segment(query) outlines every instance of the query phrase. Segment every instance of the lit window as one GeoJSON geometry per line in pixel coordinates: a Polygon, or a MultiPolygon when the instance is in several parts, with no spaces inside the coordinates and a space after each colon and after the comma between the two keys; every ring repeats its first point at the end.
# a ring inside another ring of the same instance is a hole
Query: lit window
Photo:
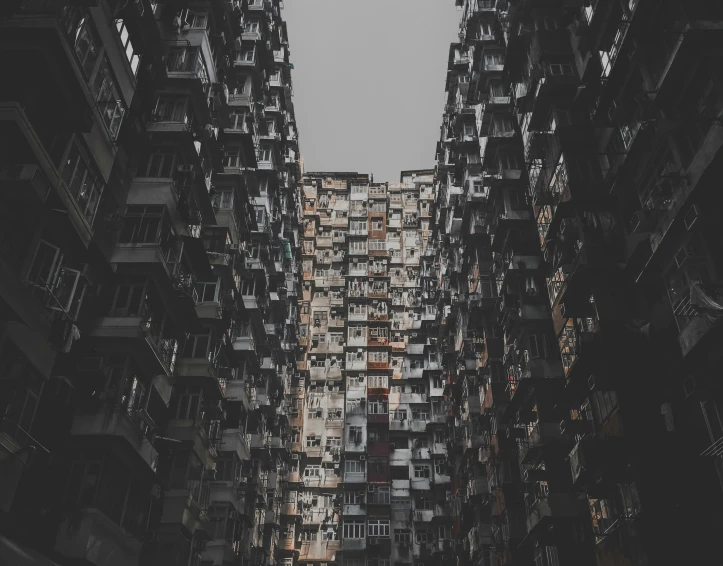
{"type": "Polygon", "coordinates": [[[118,19],[116,22],[116,27],[127,58],[130,64],[133,74],[136,75],[139,64],[140,58],[133,47],[127,27],[122,19],[118,19]]]}

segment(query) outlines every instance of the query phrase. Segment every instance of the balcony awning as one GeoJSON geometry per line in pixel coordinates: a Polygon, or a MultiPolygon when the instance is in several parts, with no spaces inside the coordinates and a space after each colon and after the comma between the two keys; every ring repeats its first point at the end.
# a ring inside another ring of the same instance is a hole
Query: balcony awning
{"type": "Polygon", "coordinates": [[[23,546],[1,535],[0,536],[0,564],[11,564],[15,566],[58,566],[58,564],[37,551],[23,546]]]}

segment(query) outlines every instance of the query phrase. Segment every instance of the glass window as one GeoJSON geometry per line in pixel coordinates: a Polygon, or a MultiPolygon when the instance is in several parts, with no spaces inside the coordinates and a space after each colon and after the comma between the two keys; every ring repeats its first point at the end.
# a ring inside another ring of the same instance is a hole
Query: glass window
{"type": "Polygon", "coordinates": [[[90,18],[86,15],[78,26],[78,30],[74,42],[75,53],[82,69],[87,79],[91,77],[94,68],[101,54],[101,43],[97,35],[95,28],[91,22],[90,18]]]}
{"type": "Polygon", "coordinates": [[[125,104],[121,98],[119,89],[107,58],[105,56],[100,67],[91,85],[90,84],[97,105],[111,138],[115,140],[117,138],[125,112],[125,104]]]}
{"type": "Polygon", "coordinates": [[[73,143],[62,168],[62,178],[89,224],[92,224],[104,186],[104,182],[91,159],[82,152],[76,143],[73,143]]]}
{"type": "Polygon", "coordinates": [[[127,58],[130,64],[133,74],[136,75],[139,64],[140,58],[133,47],[127,27],[122,19],[116,19],[116,27],[127,58]]]}

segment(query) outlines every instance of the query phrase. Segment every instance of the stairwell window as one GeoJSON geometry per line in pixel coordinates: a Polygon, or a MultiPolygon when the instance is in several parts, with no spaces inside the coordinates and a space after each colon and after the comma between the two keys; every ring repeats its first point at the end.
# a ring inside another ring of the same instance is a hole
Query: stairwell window
{"type": "Polygon", "coordinates": [[[120,40],[134,76],[136,75],[140,60],[140,57],[134,48],[130,36],[128,29],[123,20],[124,19],[116,19],[116,28],[118,32],[120,40]]]}

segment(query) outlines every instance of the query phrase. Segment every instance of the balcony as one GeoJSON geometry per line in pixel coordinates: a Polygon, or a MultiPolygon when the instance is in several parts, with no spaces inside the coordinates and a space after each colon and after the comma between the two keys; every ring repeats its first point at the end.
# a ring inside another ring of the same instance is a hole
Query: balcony
{"type": "Polygon", "coordinates": [[[88,556],[92,555],[95,561],[100,560],[120,564],[137,564],[140,558],[142,543],[140,539],[132,535],[98,509],[94,508],[84,508],[76,514],[66,516],[59,526],[54,550],[61,554],[69,560],[81,562],[88,562],[88,556]]]}
{"type": "Polygon", "coordinates": [[[124,408],[109,406],[91,413],[78,412],[74,418],[71,430],[71,436],[86,436],[107,437],[124,440],[129,446],[133,448],[150,469],[156,469],[158,455],[155,449],[143,432],[143,426],[147,427],[146,421],[154,426],[146,411],[129,413],[124,408]]]}
{"type": "Polygon", "coordinates": [[[341,549],[344,551],[366,551],[367,547],[366,539],[356,539],[344,538],[341,544],[341,549]]]}
{"type": "Polygon", "coordinates": [[[346,516],[356,516],[361,515],[366,516],[366,505],[363,503],[359,504],[344,504],[342,512],[346,516]]]}
{"type": "Polygon", "coordinates": [[[367,480],[366,472],[344,472],[343,478],[344,484],[366,484],[367,480]]]}

